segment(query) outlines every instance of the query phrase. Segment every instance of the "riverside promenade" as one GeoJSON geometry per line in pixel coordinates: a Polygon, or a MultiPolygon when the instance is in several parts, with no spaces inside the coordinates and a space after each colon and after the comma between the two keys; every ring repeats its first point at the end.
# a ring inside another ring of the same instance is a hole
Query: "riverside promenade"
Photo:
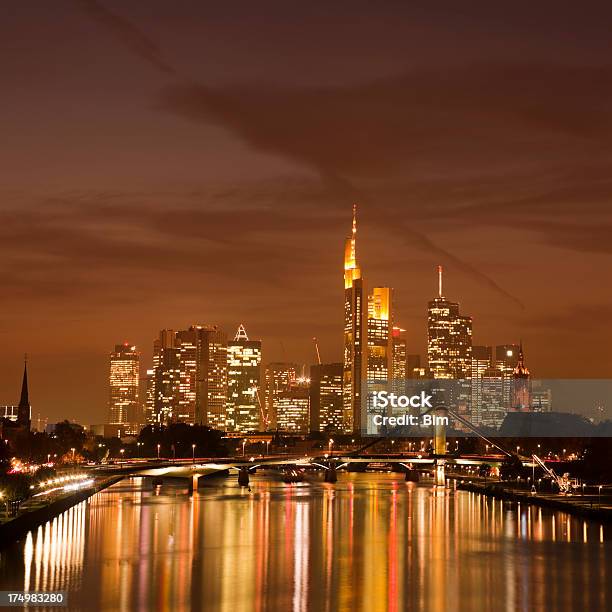
{"type": "Polygon", "coordinates": [[[40,499],[31,498],[23,503],[16,515],[0,522],[0,548],[20,539],[30,531],[39,527],[73,506],[87,499],[96,493],[114,484],[122,479],[123,475],[114,476],[94,479],[90,486],[78,490],[63,492],[48,498],[40,499]]]}
{"type": "Polygon", "coordinates": [[[557,493],[549,493],[541,492],[533,493],[529,490],[524,490],[510,487],[501,482],[469,482],[463,481],[457,483],[457,489],[468,491],[512,502],[523,503],[562,511],[580,517],[598,521],[612,522],[612,495],[608,492],[583,494],[579,492],[573,495],[564,495],[557,493]]]}

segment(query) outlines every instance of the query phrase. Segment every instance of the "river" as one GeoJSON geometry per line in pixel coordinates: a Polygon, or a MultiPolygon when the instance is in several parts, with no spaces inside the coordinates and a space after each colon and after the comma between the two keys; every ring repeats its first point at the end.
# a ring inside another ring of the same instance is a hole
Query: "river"
{"type": "Polygon", "coordinates": [[[399,474],[342,474],[334,485],[318,481],[287,485],[262,472],[251,478],[251,491],[239,488],[235,477],[211,480],[193,496],[177,485],[153,489],[139,478],[122,481],[74,507],[14,545],[0,551],[0,588],[67,591],[70,610],[113,610],[326,611],[345,610],[390,611],[416,609],[432,611],[612,609],[612,526],[589,522],[559,512],[498,501],[472,493],[405,482],[399,474]]]}

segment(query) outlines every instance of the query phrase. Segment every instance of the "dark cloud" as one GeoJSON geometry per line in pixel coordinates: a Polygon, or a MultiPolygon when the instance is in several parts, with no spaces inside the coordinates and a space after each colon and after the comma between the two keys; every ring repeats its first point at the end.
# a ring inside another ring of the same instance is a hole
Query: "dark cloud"
{"type": "Polygon", "coordinates": [[[158,45],[135,25],[123,17],[118,15],[94,0],[74,0],[91,18],[109,31],[131,52],[135,54],[157,70],[166,75],[174,76],[178,73],[164,58],[158,45]]]}
{"type": "Polygon", "coordinates": [[[319,88],[283,88],[266,84],[229,87],[222,90],[194,84],[175,84],[162,90],[161,108],[196,122],[210,122],[226,126],[256,149],[285,156],[318,169],[325,175],[337,175],[348,179],[399,176],[404,177],[423,174],[435,164],[448,163],[456,165],[455,172],[466,172],[478,167],[481,174],[494,171],[496,164],[526,164],[545,152],[547,160],[575,159],[590,153],[611,154],[608,138],[612,131],[612,117],[608,111],[612,98],[612,67],[572,67],[548,65],[510,65],[496,64],[414,72],[402,76],[351,86],[319,88]]]}

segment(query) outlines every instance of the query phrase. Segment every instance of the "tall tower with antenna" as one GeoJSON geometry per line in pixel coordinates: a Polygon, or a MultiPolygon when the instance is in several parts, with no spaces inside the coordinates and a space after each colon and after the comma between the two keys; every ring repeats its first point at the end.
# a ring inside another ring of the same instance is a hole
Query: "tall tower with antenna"
{"type": "Polygon", "coordinates": [[[472,317],[461,315],[459,308],[459,304],[446,299],[443,295],[442,275],[444,270],[440,264],[437,268],[438,278],[438,296],[428,303],[428,363],[429,375],[433,378],[465,379],[471,376],[472,324],[472,317]]]}
{"type": "Polygon", "coordinates": [[[343,428],[346,433],[359,432],[361,427],[362,397],[362,384],[366,376],[367,360],[367,305],[364,301],[365,292],[364,283],[357,259],[356,241],[357,231],[357,205],[353,204],[352,228],[350,236],[346,238],[344,254],[344,288],[345,292],[344,307],[344,347],[343,370],[343,428]]]}

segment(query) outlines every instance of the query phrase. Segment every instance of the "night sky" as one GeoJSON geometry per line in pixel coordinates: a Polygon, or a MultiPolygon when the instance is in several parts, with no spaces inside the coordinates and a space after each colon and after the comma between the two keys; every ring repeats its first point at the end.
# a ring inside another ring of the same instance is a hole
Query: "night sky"
{"type": "Polygon", "coordinates": [[[86,424],[106,420],[108,351],[125,339],[141,347],[144,367],[150,367],[152,341],[162,327],[181,329],[192,323],[218,323],[231,334],[242,321],[250,336],[264,341],[264,360],[313,361],[312,336],[318,336],[324,361],[340,360],[342,347],[343,241],[350,228],[351,204],[359,202],[358,256],[367,284],[395,287],[397,322],[408,330],[409,352],[425,351],[427,301],[437,292],[436,264],[445,265],[445,293],[474,318],[474,344],[524,342],[528,366],[536,377],[608,377],[612,371],[610,266],[612,259],[612,66],[609,3],[497,2],[265,2],[23,0],[4,4],[0,28],[0,134],[0,239],[2,287],[0,404],[18,401],[23,352],[29,355],[33,415],[75,419],[86,424]]]}

